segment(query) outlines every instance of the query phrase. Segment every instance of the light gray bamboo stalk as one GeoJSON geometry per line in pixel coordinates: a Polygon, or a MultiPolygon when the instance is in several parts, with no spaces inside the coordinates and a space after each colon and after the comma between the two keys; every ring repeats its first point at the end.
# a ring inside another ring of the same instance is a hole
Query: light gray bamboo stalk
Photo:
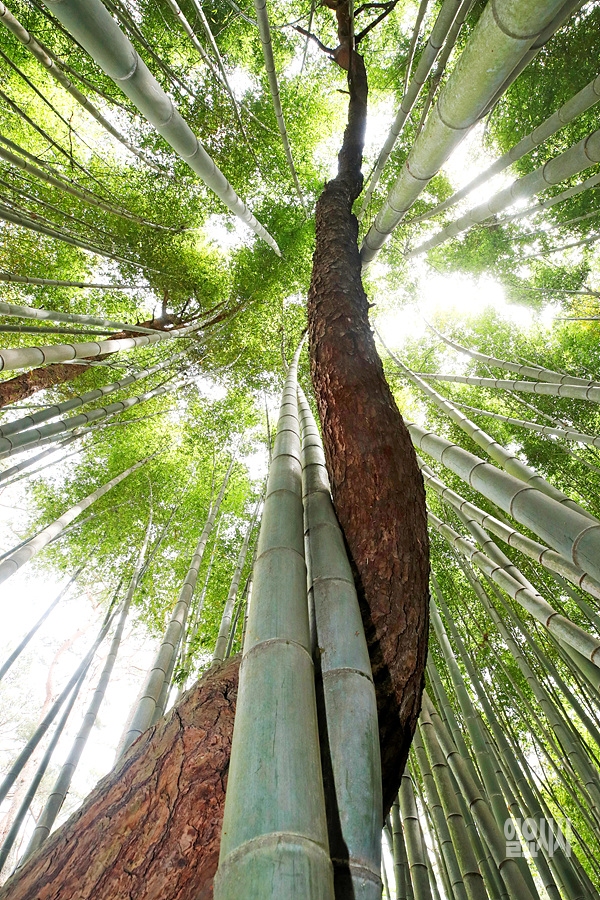
{"type": "Polygon", "coordinates": [[[526,587],[503,567],[478,550],[475,545],[461,536],[432,513],[428,513],[428,521],[467,559],[472,562],[494,581],[555,636],[576,649],[592,662],[600,668],[600,639],[594,637],[567,618],[559,614],[541,595],[526,587]]]}
{"type": "Polygon", "coordinates": [[[456,405],[475,413],[481,415],[500,421],[543,435],[549,435],[558,437],[564,440],[593,446],[600,449],[600,437],[572,430],[549,426],[545,426],[538,423],[503,415],[489,411],[469,406],[466,404],[454,401],[456,405]]]}
{"type": "MultiPolygon", "coordinates": [[[[525,805],[521,814],[521,818],[529,816],[538,821],[544,816],[530,783],[531,778],[527,778],[521,766],[497,718],[487,693],[484,689],[478,673],[469,656],[451,615],[448,609],[436,578],[432,576],[432,581],[436,594],[436,599],[442,610],[454,644],[465,667],[471,684],[484,711],[488,725],[491,729],[499,749],[501,756],[515,789],[525,805]]],[[[553,868],[563,885],[567,888],[569,900],[583,900],[584,895],[578,878],[569,859],[560,845],[552,858],[548,860],[549,866],[553,868]]],[[[542,874],[543,863],[539,857],[536,861],[546,889],[550,897],[555,897],[547,871],[542,874]]]]}
{"type": "Polygon", "coordinates": [[[99,0],[45,0],[47,6],[67,29],[125,94],[175,151],[221,200],[229,210],[237,216],[280,256],[280,252],[275,241],[245,206],[175,107],[170,97],[166,94],[108,11],[99,0]]]}
{"type": "MultiPolygon", "coordinates": [[[[95,325],[108,328],[115,331],[128,331],[137,333],[148,334],[156,333],[157,329],[153,329],[135,324],[130,324],[87,315],[61,312],[42,308],[18,305],[4,302],[0,302],[0,315],[4,316],[47,321],[78,323],[85,325],[95,325]]],[[[37,279],[36,283],[41,282],[43,279],[37,279]]],[[[10,276],[8,280],[12,280],[14,276],[10,276]]],[[[5,280],[0,275],[0,281],[5,280]]]]}
{"type": "Polygon", "coordinates": [[[115,663],[131,601],[138,580],[141,566],[147,546],[152,518],[150,517],[145,539],[127,594],[122,606],[120,615],[101,674],[88,708],[84,716],[82,724],[67,758],[63,765],[46,802],[23,856],[22,862],[30,856],[48,837],[67,795],[74,775],[94,725],[105,695],[115,663]]]}
{"type": "MultiPolygon", "coordinates": [[[[96,429],[92,427],[72,435],[64,440],[53,444],[47,449],[11,467],[0,474],[0,483],[4,488],[18,480],[28,477],[34,473],[25,472],[25,474],[19,474],[44,458],[61,450],[73,442],[95,430],[96,429]]],[[[40,471],[47,466],[42,466],[38,471],[40,471]]],[[[80,452],[80,448],[75,452],[80,452]]]]}
{"type": "Polygon", "coordinates": [[[487,529],[510,546],[539,563],[552,572],[567,578],[574,584],[600,600],[600,584],[562,555],[540,543],[520,533],[510,526],[492,516],[466,500],[443,483],[423,461],[419,459],[419,464],[426,486],[431,488],[454,508],[461,511],[466,517],[487,529]]]}
{"type": "Polygon", "coordinates": [[[416,17],[406,58],[404,79],[403,86],[403,94],[406,95],[410,79],[411,71],[421,26],[426,12],[429,0],[421,0],[418,8],[416,17]]]}
{"type": "Polygon", "coordinates": [[[427,326],[446,344],[458,352],[471,358],[484,363],[485,365],[513,372],[519,376],[541,382],[550,382],[560,384],[572,384],[587,387],[592,385],[600,387],[600,382],[596,382],[586,379],[556,371],[533,363],[521,364],[497,358],[463,346],[447,337],[427,322],[427,326]]]}
{"type": "Polygon", "coordinates": [[[541,476],[533,469],[520,460],[516,455],[506,449],[469,419],[450,401],[445,398],[432,388],[422,379],[405,366],[394,355],[390,354],[400,369],[454,422],[480,447],[507,472],[520,480],[527,485],[534,488],[565,506],[596,522],[596,518],[590,513],[541,476]]]}
{"type": "Polygon", "coordinates": [[[136,284],[132,285],[124,284],[93,283],[81,281],[70,281],[57,279],[37,278],[23,276],[5,272],[0,272],[0,282],[5,282],[17,284],[49,286],[54,286],[69,287],[124,291],[129,290],[147,290],[149,286],[141,284],[136,284]]]}
{"type": "MultiPolygon", "coordinates": [[[[528,199],[580,173],[600,161],[600,130],[596,130],[562,153],[551,159],[534,171],[518,179],[508,186],[455,220],[416,248],[408,253],[406,257],[411,258],[441,244],[447,240],[513,205],[517,200],[528,199]]],[[[596,87],[600,90],[600,78],[596,87]]]]}
{"type": "MultiPolygon", "coordinates": [[[[25,794],[9,830],[0,848],[0,872],[4,866],[17,838],[22,824],[48,767],[57,744],[63,732],[87,673],[86,669],[73,689],[68,702],[34,775],[32,780],[25,794]]],[[[91,663],[91,658],[88,667],[91,663]]]]}
{"type": "MultiPolygon", "coordinates": [[[[414,737],[411,746],[411,754],[409,758],[411,765],[411,773],[413,777],[413,782],[425,820],[438,873],[442,883],[444,894],[444,900],[455,900],[455,894],[449,878],[444,858],[440,850],[439,842],[422,783],[420,781],[420,769],[416,761],[414,750],[414,737]]],[[[427,854],[429,878],[432,891],[438,900],[440,896],[437,881],[437,877],[432,865],[429,852],[427,854]]],[[[428,851],[429,847],[426,842],[425,846],[428,851]]],[[[463,886],[463,895],[466,896],[463,886]]]]}
{"type": "MultiPolygon", "coordinates": [[[[435,785],[441,802],[445,819],[460,870],[465,890],[469,900],[486,900],[488,894],[481,874],[452,782],[446,761],[439,744],[433,725],[426,709],[422,708],[419,719],[418,733],[423,742],[429,761],[435,785]]],[[[438,816],[443,822],[444,817],[438,816]]]]}
{"type": "MultiPolygon", "coordinates": [[[[302,204],[306,209],[306,204],[295,167],[282,109],[273,53],[268,15],[266,5],[266,0],[254,0],[254,5],[257,17],[266,70],[275,114],[285,153],[296,191],[302,204]]],[[[199,4],[195,4],[197,8],[199,4]]]]}
{"type": "Polygon", "coordinates": [[[303,392],[299,389],[298,394],[302,443],[302,473],[305,539],[308,580],[309,606],[313,609],[326,723],[322,723],[321,732],[327,738],[327,751],[322,750],[330,761],[333,784],[326,784],[326,803],[329,809],[329,844],[338,896],[351,875],[353,896],[358,900],[376,900],[380,893],[382,797],[377,707],[370,662],[355,586],[342,535],[332,503],[320,434],[303,392]]]}
{"type": "Polygon", "coordinates": [[[562,0],[542,0],[538,2],[513,4],[508,0],[501,1],[485,7],[465,48],[409,154],[407,161],[363,243],[361,254],[364,267],[370,263],[422,191],[477,121],[506,79],[563,6],[562,0]]]}
{"type": "Polygon", "coordinates": [[[440,373],[414,373],[424,380],[435,380],[447,382],[468,384],[478,386],[550,396],[565,397],[572,399],[586,400],[596,403],[600,403],[600,386],[597,382],[589,381],[587,385],[567,383],[560,384],[537,381],[531,381],[487,378],[478,376],[445,375],[440,373]]]}
{"type": "Polygon", "coordinates": [[[576,94],[567,101],[533,130],[480,174],[446,200],[413,221],[418,222],[431,218],[456,204],[478,187],[526,155],[587,110],[594,106],[600,99],[600,75],[598,75],[576,94]]]}
{"type": "Polygon", "coordinates": [[[600,234],[595,234],[583,239],[558,246],[543,249],[539,251],[527,254],[521,258],[525,260],[536,258],[571,249],[597,242],[600,238],[600,234]]]}
{"type": "Polygon", "coordinates": [[[568,558],[581,569],[588,572],[596,581],[600,581],[600,527],[595,525],[586,517],[532,488],[510,475],[430,431],[408,423],[409,432],[415,446],[433,457],[459,475],[465,482],[478,491],[519,522],[529,528],[552,547],[568,558]]]}
{"type": "Polygon", "coordinates": [[[71,577],[65,585],[60,591],[43,614],[28,632],[19,644],[0,668],[0,681],[23,651],[33,637],[63,597],[70,589],[77,579],[84,567],[82,565],[71,577]]]}
{"type": "Polygon", "coordinates": [[[394,876],[395,882],[396,900],[407,900],[407,879],[409,879],[408,864],[404,839],[399,809],[399,800],[397,796],[392,805],[390,816],[392,829],[392,850],[394,865],[394,876]]]}
{"type": "Polygon", "coordinates": [[[120,338],[106,341],[66,344],[54,344],[45,346],[8,349],[0,349],[0,371],[9,371],[23,368],[49,365],[56,362],[63,362],[117,352],[164,341],[176,337],[184,337],[192,334],[200,329],[202,324],[195,324],[174,329],[170,331],[155,331],[151,334],[130,338],[120,338]]]}
{"type": "Polygon", "coordinates": [[[36,40],[12,14],[2,2],[0,8],[0,21],[32,54],[46,69],[55,80],[110,134],[115,138],[133,154],[156,171],[163,172],[163,168],[145,155],[114,127],[91,102],[69,79],[48,55],[43,48],[36,40]]]}
{"type": "Polygon", "coordinates": [[[9,557],[0,563],[0,583],[5,581],[41,550],[68,525],[88,507],[131,474],[137,470],[153,457],[148,456],[133,465],[123,472],[100,487],[69,509],[9,557]]]}
{"type": "MultiPolygon", "coordinates": [[[[0,436],[4,437],[21,432],[43,422],[117,391],[140,380],[150,376],[181,359],[184,354],[180,353],[151,367],[140,370],[119,380],[99,388],[93,389],[66,401],[39,410],[24,417],[12,421],[0,427],[0,436]]],[[[39,437],[44,436],[38,432],[39,437]]]]}
{"type": "MultiPolygon", "coordinates": [[[[75,197],[83,202],[114,215],[154,227],[154,223],[147,222],[131,213],[104,200],[85,188],[41,168],[35,162],[43,162],[32,156],[33,163],[26,160],[4,148],[0,146],[0,158],[52,186],[75,197]]],[[[1,138],[4,142],[23,155],[28,156],[25,150],[4,138],[1,138]]]]}
{"type": "Polygon", "coordinates": [[[58,439],[58,436],[67,431],[71,431],[83,425],[116,415],[133,407],[177,389],[183,385],[180,381],[176,383],[164,383],[155,388],[142,394],[124,400],[111,403],[104,407],[97,407],[85,413],[80,413],[76,416],[59,420],[57,422],[19,432],[8,437],[0,437],[0,458],[9,457],[25,449],[36,447],[48,438],[58,439]]]}
{"type": "Polygon", "coordinates": [[[415,900],[432,900],[432,896],[427,865],[424,856],[424,839],[418,814],[411,776],[405,773],[402,777],[399,795],[402,823],[406,841],[406,847],[411,880],[414,892],[415,900]]]}
{"type": "Polygon", "coordinates": [[[486,801],[482,798],[450,736],[428,696],[426,691],[423,696],[423,704],[431,719],[443,752],[468,803],[483,838],[489,847],[496,865],[510,893],[519,898],[534,898],[520,870],[516,859],[506,856],[506,842],[503,834],[498,828],[486,801]]]}
{"type": "Polygon", "coordinates": [[[250,608],[241,670],[223,826],[219,867],[214,882],[214,900],[237,900],[242,890],[246,900],[308,900],[334,900],[333,871],[329,854],[319,746],[313,664],[311,656],[304,551],[300,444],[296,394],[299,347],[289,368],[283,394],[254,571],[254,591],[250,608]]]}
{"type": "MultiPolygon", "coordinates": [[[[239,624],[240,615],[245,608],[245,605],[247,596],[244,590],[236,602],[236,603],[230,629],[224,658],[227,659],[231,656],[232,650],[239,624]]],[[[248,582],[246,582],[247,587],[248,582]]]]}
{"type": "Polygon", "coordinates": [[[413,108],[446,39],[450,29],[459,12],[465,17],[472,0],[444,0],[409,86],[405,85],[403,98],[383,147],[380,152],[363,199],[359,215],[361,219],[367,209],[394,146],[413,108]]]}
{"type": "Polygon", "coordinates": [[[133,714],[124,734],[117,752],[117,758],[123,756],[136,739],[151,726],[163,689],[168,674],[184,633],[190,604],[192,599],[207,542],[220,506],[224,496],[236,458],[232,457],[218,496],[215,502],[211,507],[190,563],[190,565],[153,664],[149,670],[138,699],[135,704],[133,714]]]}
{"type": "Polygon", "coordinates": [[[9,771],[0,785],[0,804],[4,801],[18,777],[38,745],[41,741],[75,686],[86,673],[114,618],[114,614],[110,609],[106,615],[94,643],[81,662],[28,741],[12,765],[9,771]]]}
{"type": "Polygon", "coordinates": [[[211,663],[211,667],[215,667],[223,662],[230,630],[234,605],[236,600],[240,581],[250,542],[255,526],[262,497],[260,497],[256,504],[239,553],[222,616],[219,630],[211,663]]]}

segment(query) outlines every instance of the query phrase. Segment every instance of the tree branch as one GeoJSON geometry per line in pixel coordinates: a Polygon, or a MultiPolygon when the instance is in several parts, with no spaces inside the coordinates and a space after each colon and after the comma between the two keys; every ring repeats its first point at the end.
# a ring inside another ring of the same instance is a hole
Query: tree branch
{"type": "Polygon", "coordinates": [[[381,4],[384,8],[383,12],[370,23],[360,32],[355,37],[355,45],[357,46],[364,37],[392,12],[399,0],[391,0],[391,2],[386,4],[381,4]]]}

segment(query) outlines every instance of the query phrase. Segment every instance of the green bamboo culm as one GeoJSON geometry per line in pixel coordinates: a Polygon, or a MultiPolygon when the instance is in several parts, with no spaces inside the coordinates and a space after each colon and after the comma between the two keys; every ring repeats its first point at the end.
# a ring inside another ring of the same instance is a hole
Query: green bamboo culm
{"type": "Polygon", "coordinates": [[[376,700],[367,645],[353,578],[342,535],[332,503],[322,444],[317,426],[303,392],[299,389],[299,407],[302,438],[302,465],[306,555],[308,575],[309,605],[313,612],[318,656],[315,661],[321,681],[320,690],[321,742],[328,817],[330,851],[334,869],[335,895],[338,900],[350,896],[359,900],[375,900],[381,895],[381,839],[382,805],[381,768],[376,700]]]}
{"type": "Polygon", "coordinates": [[[266,493],[254,572],[254,587],[249,613],[241,668],[218,869],[214,883],[214,900],[304,900],[334,900],[333,869],[330,858],[319,745],[313,661],[311,654],[303,528],[302,486],[297,396],[298,348],[286,377],[266,493]]]}

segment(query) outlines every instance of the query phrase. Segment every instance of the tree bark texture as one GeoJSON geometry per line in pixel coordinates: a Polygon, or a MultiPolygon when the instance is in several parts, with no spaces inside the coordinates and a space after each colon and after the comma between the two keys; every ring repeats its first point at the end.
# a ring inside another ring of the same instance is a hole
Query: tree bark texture
{"type": "Polygon", "coordinates": [[[169,714],[141,736],[109,775],[102,779],[80,809],[0,888],[0,900],[153,900],[206,900],[212,896],[212,881],[217,867],[226,780],[232,738],[239,665],[237,658],[206,675],[169,714]]]}
{"type": "Polygon", "coordinates": [[[321,423],[334,504],[352,562],[367,638],[377,696],[382,757],[384,810],[388,810],[398,790],[420,708],[428,632],[428,544],[424,488],[411,441],[387,383],[368,320],[369,305],[362,284],[358,240],[358,223],[351,209],[362,188],[361,162],[366,119],[367,81],[363,60],[354,50],[349,71],[350,102],[348,122],[340,155],[338,175],[325,186],[316,208],[316,246],[308,305],[311,371],[321,423]]]}

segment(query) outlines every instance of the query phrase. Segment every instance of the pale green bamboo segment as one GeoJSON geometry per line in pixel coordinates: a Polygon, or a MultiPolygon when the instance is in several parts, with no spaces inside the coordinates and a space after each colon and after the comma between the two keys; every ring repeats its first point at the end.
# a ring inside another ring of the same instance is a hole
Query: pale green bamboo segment
{"type": "Polygon", "coordinates": [[[560,384],[537,381],[498,379],[474,376],[445,375],[440,373],[417,373],[422,379],[465,384],[484,387],[550,396],[565,397],[572,399],[585,400],[596,403],[600,403],[600,385],[596,382],[590,381],[585,384],[564,383],[560,384]]]}
{"type": "MultiPolygon", "coordinates": [[[[440,748],[438,739],[426,709],[422,708],[419,719],[417,740],[422,739],[430,767],[433,780],[428,777],[425,781],[428,796],[439,799],[444,814],[440,815],[437,805],[431,808],[435,811],[436,820],[440,820],[441,833],[445,833],[443,828],[445,823],[457,861],[465,891],[469,900],[487,900],[488,894],[475,854],[452,781],[446,760],[440,748]]],[[[426,760],[419,756],[425,766],[426,760]]],[[[450,869],[455,873],[454,864],[450,869]]]]}
{"type": "Polygon", "coordinates": [[[437,494],[454,508],[464,514],[468,519],[487,529],[506,543],[553,572],[564,577],[596,598],[600,600],[600,584],[561,554],[522,534],[510,526],[487,513],[465,499],[442,482],[422,460],[418,460],[426,487],[432,488],[437,494]]]}
{"type": "Polygon", "coordinates": [[[593,524],[588,518],[545,495],[485,461],[430,431],[408,422],[408,428],[414,445],[453,471],[464,481],[533,532],[597,581],[600,581],[600,526],[593,524]]]}
{"type": "Polygon", "coordinates": [[[550,137],[600,101],[600,75],[598,75],[539,125],[503,155],[491,164],[487,169],[450,197],[423,215],[418,217],[414,221],[421,221],[431,218],[456,204],[474,190],[543,143],[550,137]]]}
{"type": "Polygon", "coordinates": [[[486,5],[470,38],[425,124],[414,143],[404,167],[364,240],[361,255],[365,266],[369,264],[408,210],[475,123],[536,39],[552,21],[563,5],[563,0],[498,0],[486,5]]]}
{"type": "Polygon", "coordinates": [[[483,553],[470,541],[460,535],[429,511],[427,520],[467,559],[494,581],[555,636],[567,643],[600,668],[600,640],[587,633],[577,625],[557,612],[541,595],[526,587],[503,566],[491,559],[483,553]]]}
{"type": "Polygon", "coordinates": [[[408,862],[406,856],[406,851],[399,809],[399,800],[397,796],[392,805],[390,817],[392,829],[392,850],[394,866],[394,876],[396,895],[396,900],[408,900],[408,890],[407,881],[410,882],[410,877],[408,871],[408,862]]]}
{"type": "Polygon", "coordinates": [[[48,365],[57,362],[63,362],[75,359],[83,359],[109,353],[114,353],[168,340],[175,337],[186,337],[201,328],[202,324],[195,324],[167,331],[154,331],[153,333],[131,338],[121,338],[103,341],[68,344],[58,344],[42,346],[0,350],[0,371],[9,371],[29,367],[36,367],[48,365]]]}
{"type": "Polygon", "coordinates": [[[484,416],[531,431],[544,435],[551,435],[571,442],[580,443],[593,446],[600,449],[600,437],[564,428],[545,426],[538,423],[503,415],[489,411],[469,406],[462,403],[455,404],[474,413],[484,416]]]}
{"type": "Polygon", "coordinates": [[[31,53],[46,69],[53,78],[109,133],[133,154],[155,170],[162,171],[157,163],[145,156],[139,149],[129,142],[125,136],[120,133],[90,101],[68,78],[49,56],[44,49],[16,18],[11,13],[4,4],[0,2],[0,21],[31,53]]]}
{"type": "Polygon", "coordinates": [[[0,437],[0,458],[8,457],[25,449],[32,448],[38,446],[48,438],[57,439],[58,435],[86,424],[114,416],[133,407],[177,389],[181,386],[181,382],[173,384],[163,384],[149,391],[122,401],[117,401],[104,407],[98,407],[84,413],[36,428],[31,428],[8,437],[0,437]]]}
{"type": "Polygon", "coordinates": [[[503,833],[497,826],[488,804],[482,797],[471,777],[446,728],[426,692],[423,693],[423,705],[431,720],[442,750],[474,817],[483,839],[491,851],[492,856],[510,895],[521,900],[536,900],[520,870],[516,859],[506,856],[506,841],[503,833]]]}
{"type": "Polygon", "coordinates": [[[406,847],[411,880],[412,882],[415,900],[432,900],[432,895],[428,870],[424,854],[424,838],[419,818],[411,776],[405,773],[402,777],[399,795],[401,818],[406,841],[406,847]]]}
{"type": "Polygon", "coordinates": [[[68,510],[50,524],[24,545],[0,563],[0,583],[5,581],[63,531],[72,521],[97,500],[146,463],[152,457],[146,457],[132,466],[97,489],[68,510]]]}
{"type": "Polygon", "coordinates": [[[305,201],[293,160],[289,139],[284,119],[275,67],[266,0],[254,0],[254,6],[256,13],[268,80],[275,114],[285,153],[296,191],[304,207],[305,201]]]}
{"type": "Polygon", "coordinates": [[[138,737],[151,726],[161,697],[166,680],[170,680],[169,672],[185,632],[188,613],[195,589],[206,546],[218,511],[224,496],[235,459],[232,458],[217,498],[210,509],[192,558],[169,622],[152,666],[149,670],[146,678],[134,707],[133,714],[123,736],[117,752],[117,758],[121,757],[138,737]]]}
{"type": "Polygon", "coordinates": [[[515,454],[508,451],[493,438],[469,419],[452,403],[428,385],[418,376],[400,362],[394,355],[390,354],[400,369],[454,422],[479,446],[506,471],[526,484],[595,522],[597,521],[594,516],[550,483],[518,458],[515,454]]]}
{"type": "Polygon", "coordinates": [[[237,597],[239,585],[250,542],[254,529],[259,508],[262,498],[258,499],[241,546],[222,616],[212,660],[211,667],[217,666],[224,661],[234,607],[237,597]]]}
{"type": "MultiPolygon", "coordinates": [[[[534,171],[520,178],[504,189],[455,220],[422,244],[407,254],[409,258],[413,257],[443,243],[447,240],[513,205],[516,201],[530,198],[586,170],[600,161],[600,128],[544,164],[534,171]]],[[[600,78],[596,87],[600,90],[600,78]]]]}
{"type": "Polygon", "coordinates": [[[541,382],[548,382],[560,384],[574,384],[586,387],[595,386],[600,387],[600,383],[586,379],[558,372],[548,368],[530,363],[521,364],[497,358],[463,346],[447,337],[427,322],[428,327],[445,343],[457,351],[489,366],[513,372],[519,376],[541,382]]]}
{"type": "MultiPolygon", "coordinates": [[[[465,667],[471,684],[484,711],[487,723],[493,734],[506,768],[516,789],[517,794],[525,805],[523,819],[528,815],[538,821],[544,817],[535,794],[530,785],[531,772],[528,779],[515,755],[499,722],[480,680],[479,675],[473,665],[447,606],[434,574],[431,579],[436,593],[436,599],[443,613],[454,644],[465,667]]],[[[570,861],[560,846],[550,862],[560,880],[567,889],[569,900],[582,900],[586,896],[570,861]]],[[[550,897],[555,900],[555,895],[551,885],[553,880],[550,873],[542,874],[543,865],[538,857],[537,864],[546,889],[550,897]]]]}
{"type": "MultiPolygon", "coordinates": [[[[511,222],[523,217],[534,214],[542,210],[548,209],[589,189],[594,188],[600,184],[600,173],[589,177],[579,184],[572,187],[546,200],[541,200],[533,206],[526,208],[500,220],[498,224],[501,225],[511,222]]],[[[590,292],[594,295],[596,293],[590,292]]]]}
{"type": "MultiPolygon", "coordinates": [[[[0,315],[4,316],[47,321],[74,323],[104,327],[120,331],[127,331],[149,334],[156,333],[156,329],[147,328],[143,326],[114,321],[87,315],[61,312],[40,308],[19,305],[4,302],[0,302],[0,315]]],[[[50,280],[36,279],[34,283],[50,283],[50,280]]],[[[17,276],[11,276],[5,279],[0,275],[0,280],[12,280],[17,276]]],[[[63,282],[63,286],[70,286],[70,282],[63,282]]],[[[60,286],[62,282],[51,282],[60,286]]],[[[33,279],[29,279],[27,283],[33,283],[33,279]]]]}
{"type": "Polygon", "coordinates": [[[54,286],[85,288],[107,290],[142,290],[147,289],[147,285],[139,284],[130,285],[124,284],[95,283],[80,281],[72,281],[56,279],[38,278],[24,276],[6,272],[0,272],[0,282],[29,285],[54,286]]]}
{"type": "Polygon", "coordinates": [[[246,207],[177,110],[172,100],[162,88],[100,0],[46,0],[46,5],[103,70],[127,96],[141,113],[157,130],[173,149],[207,185],[232,213],[236,215],[279,255],[281,254],[274,240],[246,207]]]}
{"type": "MultiPolygon", "coordinates": [[[[19,474],[36,463],[56,452],[60,449],[64,448],[81,437],[94,430],[93,428],[89,428],[75,434],[39,453],[19,463],[0,473],[0,483],[4,486],[9,486],[4,482],[14,483],[8,479],[18,480],[28,477],[31,473],[19,474]]],[[[80,452],[79,450],[74,452],[80,452]]]]}
{"type": "Polygon", "coordinates": [[[382,172],[394,146],[414,106],[453,24],[459,13],[465,16],[471,4],[471,0],[444,0],[428,39],[422,52],[417,67],[409,84],[405,85],[403,98],[383,147],[380,152],[363,199],[359,215],[362,219],[380,179],[382,172]]]}
{"type": "Polygon", "coordinates": [[[313,608],[326,719],[327,753],[332,771],[333,785],[327,785],[336,797],[326,794],[326,803],[331,804],[329,842],[337,895],[343,894],[342,887],[351,877],[353,896],[358,900],[376,900],[380,897],[382,794],[377,706],[368,650],[353,578],[342,535],[332,503],[320,434],[303,392],[299,389],[298,394],[302,443],[302,479],[306,557],[308,574],[309,603],[313,608]]]}
{"type": "Polygon", "coordinates": [[[130,588],[123,604],[121,612],[101,674],[82,724],[67,758],[63,765],[45,804],[25,852],[24,859],[30,856],[47,838],[67,795],[74,775],[94,725],[105,695],[114,666],[122,637],[133,591],[130,588]]]}
{"type": "Polygon", "coordinates": [[[100,388],[93,389],[66,401],[42,409],[21,418],[12,421],[0,427],[0,436],[5,437],[17,433],[83,405],[110,394],[152,375],[177,361],[184,354],[177,354],[154,366],[141,370],[100,388]]]}
{"type": "Polygon", "coordinates": [[[267,488],[254,571],[254,584],[245,637],[223,824],[219,866],[214,884],[214,900],[282,900],[334,900],[333,869],[329,854],[325,802],[321,769],[313,663],[311,656],[304,549],[300,443],[296,393],[299,346],[291,365],[285,382],[267,488]]]}

